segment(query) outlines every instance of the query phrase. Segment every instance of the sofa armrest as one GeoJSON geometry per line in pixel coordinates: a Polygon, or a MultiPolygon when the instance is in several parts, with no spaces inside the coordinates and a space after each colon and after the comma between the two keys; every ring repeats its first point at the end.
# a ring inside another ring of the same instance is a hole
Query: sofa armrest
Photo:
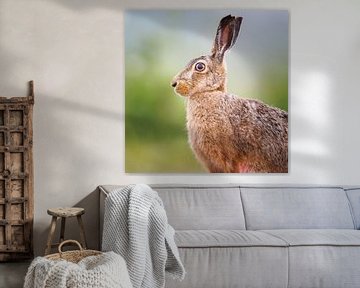
{"type": "Polygon", "coordinates": [[[101,250],[102,244],[103,223],[104,219],[104,210],[105,200],[108,195],[108,192],[104,190],[105,189],[101,186],[99,186],[99,225],[99,250],[101,250]]]}

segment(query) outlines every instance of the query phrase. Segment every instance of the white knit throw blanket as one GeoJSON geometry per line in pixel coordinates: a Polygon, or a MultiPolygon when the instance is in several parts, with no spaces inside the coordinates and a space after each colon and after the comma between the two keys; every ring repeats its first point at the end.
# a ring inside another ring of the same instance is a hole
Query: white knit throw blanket
{"type": "Polygon", "coordinates": [[[120,256],[112,252],[108,252],[101,255],[87,257],[83,259],[77,264],[63,260],[58,261],[50,260],[44,257],[39,257],[35,258],[28,269],[25,279],[24,288],[86,288],[90,287],[105,288],[132,288],[129,276],[124,259],[120,256]]]}
{"type": "Polygon", "coordinates": [[[156,191],[152,190],[148,185],[141,184],[124,187],[110,193],[105,202],[105,207],[104,224],[102,246],[102,251],[113,251],[121,255],[126,261],[131,281],[134,288],[160,288],[165,287],[165,269],[173,278],[181,280],[185,277],[185,272],[179,256],[178,249],[174,240],[174,229],[168,224],[166,213],[164,209],[162,201],[156,191]]]}

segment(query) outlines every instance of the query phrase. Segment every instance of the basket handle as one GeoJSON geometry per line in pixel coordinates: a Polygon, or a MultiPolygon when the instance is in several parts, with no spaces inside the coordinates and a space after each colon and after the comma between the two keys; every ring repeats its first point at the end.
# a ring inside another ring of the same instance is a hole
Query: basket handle
{"type": "Polygon", "coordinates": [[[63,252],[62,249],[63,245],[67,244],[68,243],[76,244],[79,248],[80,252],[84,251],[83,250],[82,246],[81,245],[78,241],[74,240],[66,240],[62,242],[61,242],[58,248],[58,251],[61,256],[63,252]]]}

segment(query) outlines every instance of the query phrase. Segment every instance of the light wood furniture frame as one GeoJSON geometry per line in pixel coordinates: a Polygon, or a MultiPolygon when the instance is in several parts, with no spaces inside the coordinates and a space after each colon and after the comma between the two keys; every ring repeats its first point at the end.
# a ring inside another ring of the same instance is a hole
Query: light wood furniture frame
{"type": "Polygon", "coordinates": [[[47,244],[45,251],[45,255],[50,254],[52,248],[60,246],[65,239],[65,231],[66,219],[72,217],[76,217],[79,225],[81,242],[82,248],[85,249],[87,248],[84,225],[81,217],[85,212],[84,208],[76,207],[62,207],[58,208],[51,208],[47,210],[47,213],[52,216],[48,237],[47,244]],[[56,228],[58,218],[62,219],[61,220],[60,237],[58,243],[52,243],[54,236],[56,228]]]}

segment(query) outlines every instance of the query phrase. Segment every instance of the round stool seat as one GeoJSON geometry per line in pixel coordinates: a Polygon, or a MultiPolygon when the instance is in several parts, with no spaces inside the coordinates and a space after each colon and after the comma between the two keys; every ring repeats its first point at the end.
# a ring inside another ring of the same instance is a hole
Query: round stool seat
{"type": "Polygon", "coordinates": [[[72,217],[81,215],[85,213],[85,212],[84,208],[74,207],[61,207],[57,208],[51,208],[47,210],[47,213],[50,215],[57,217],[72,217]]]}

